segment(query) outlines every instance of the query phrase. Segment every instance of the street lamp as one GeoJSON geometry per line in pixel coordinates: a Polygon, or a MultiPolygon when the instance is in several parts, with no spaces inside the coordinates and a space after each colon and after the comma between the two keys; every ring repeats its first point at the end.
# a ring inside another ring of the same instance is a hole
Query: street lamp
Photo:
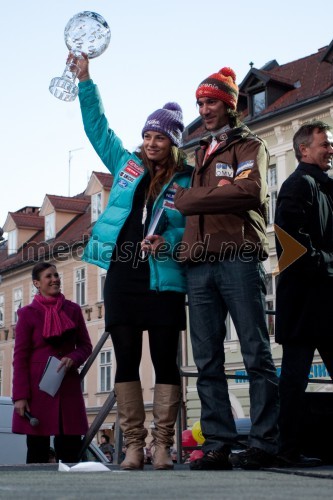
{"type": "Polygon", "coordinates": [[[71,174],[71,160],[73,155],[72,154],[72,153],[83,149],[85,148],[81,147],[79,148],[73,149],[68,151],[69,155],[68,158],[68,195],[70,198],[70,192],[71,174]]]}

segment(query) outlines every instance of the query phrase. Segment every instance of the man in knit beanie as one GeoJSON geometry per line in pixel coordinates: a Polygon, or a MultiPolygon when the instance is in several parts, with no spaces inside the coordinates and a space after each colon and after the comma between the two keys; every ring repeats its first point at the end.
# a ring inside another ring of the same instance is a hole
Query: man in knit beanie
{"type": "Polygon", "coordinates": [[[237,111],[238,89],[235,72],[230,67],[224,67],[200,83],[196,91],[197,104],[203,124],[208,134],[202,139],[196,152],[196,166],[191,189],[178,188],[175,198],[175,205],[187,218],[183,241],[182,259],[188,261],[187,272],[191,338],[195,363],[198,369],[197,387],[201,403],[201,428],[205,441],[202,447],[205,456],[190,463],[191,470],[221,470],[236,467],[247,469],[258,469],[275,465],[278,445],[278,381],[271,353],[264,308],[265,298],[264,272],[261,261],[268,257],[268,245],[266,233],[268,193],[266,178],[269,157],[265,144],[240,121],[237,111]],[[236,454],[230,451],[238,438],[229,398],[224,368],[225,357],[223,343],[227,335],[226,322],[229,313],[239,339],[245,367],[249,377],[252,426],[247,450],[236,454]]]}
{"type": "Polygon", "coordinates": [[[201,82],[196,92],[196,98],[204,97],[208,97],[223,101],[231,109],[235,110],[237,106],[238,95],[239,91],[236,82],[236,76],[232,68],[224,67],[217,73],[213,74],[201,82]]]}

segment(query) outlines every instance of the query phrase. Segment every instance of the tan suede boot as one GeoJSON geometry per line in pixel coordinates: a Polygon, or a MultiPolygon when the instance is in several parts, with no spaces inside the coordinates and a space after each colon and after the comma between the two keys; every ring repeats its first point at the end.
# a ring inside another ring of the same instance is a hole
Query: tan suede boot
{"type": "Polygon", "coordinates": [[[144,426],[145,418],[145,414],[141,384],[138,380],[133,382],[115,383],[115,390],[117,402],[117,408],[119,419],[119,423],[126,440],[126,457],[120,465],[121,469],[126,470],[138,470],[143,469],[144,463],[144,455],[145,439],[148,433],[144,426]]]}
{"type": "Polygon", "coordinates": [[[180,387],[175,385],[163,384],[156,384],[154,394],[153,414],[155,427],[152,431],[154,449],[153,458],[153,468],[159,470],[169,470],[174,468],[172,460],[170,456],[170,448],[173,444],[174,432],[174,428],[179,409],[180,393],[180,387]]]}

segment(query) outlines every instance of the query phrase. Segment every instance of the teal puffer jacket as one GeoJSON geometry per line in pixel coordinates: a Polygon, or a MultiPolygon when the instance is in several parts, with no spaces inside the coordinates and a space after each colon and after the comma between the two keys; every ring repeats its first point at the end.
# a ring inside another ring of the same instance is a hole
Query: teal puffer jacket
{"type": "MultiPolygon", "coordinates": [[[[107,207],[94,226],[91,237],[85,249],[83,260],[106,269],[110,267],[110,259],[116,244],[119,233],[131,211],[134,193],[142,177],[148,173],[140,158],[135,153],[131,153],[124,148],[121,141],[109,126],[98,89],[92,80],[79,83],[79,97],[85,132],[98,155],[114,177],[113,185],[107,207]]],[[[150,286],[151,290],[186,292],[186,285],[184,265],[177,261],[175,255],[177,245],[181,242],[186,220],[174,206],[174,197],[177,184],[183,187],[189,187],[193,168],[184,164],[184,170],[175,174],[168,184],[164,186],[153,207],[152,219],[158,208],[164,207],[167,214],[168,223],[162,235],[167,244],[167,248],[156,257],[149,256],[150,274],[150,286]]]]}

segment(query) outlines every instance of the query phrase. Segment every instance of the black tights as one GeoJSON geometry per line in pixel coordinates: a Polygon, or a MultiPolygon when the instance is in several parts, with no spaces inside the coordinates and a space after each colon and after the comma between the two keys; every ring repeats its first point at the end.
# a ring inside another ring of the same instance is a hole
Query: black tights
{"type": "MultiPolygon", "coordinates": [[[[177,364],[177,359],[179,335],[179,330],[173,327],[159,327],[153,327],[148,329],[150,352],[156,378],[156,384],[161,384],[180,385],[180,376],[177,364]]],[[[115,380],[116,383],[136,381],[140,380],[139,370],[142,354],[142,331],[139,327],[124,325],[115,325],[110,328],[111,336],[114,348],[117,365],[115,380]]]]}
{"type": "MultiPolygon", "coordinates": [[[[82,444],[81,435],[59,435],[54,437],[54,445],[57,463],[60,460],[69,463],[78,463],[80,451],[82,444]]],[[[26,463],[49,463],[50,440],[50,436],[27,435],[27,458],[26,463]]]]}

